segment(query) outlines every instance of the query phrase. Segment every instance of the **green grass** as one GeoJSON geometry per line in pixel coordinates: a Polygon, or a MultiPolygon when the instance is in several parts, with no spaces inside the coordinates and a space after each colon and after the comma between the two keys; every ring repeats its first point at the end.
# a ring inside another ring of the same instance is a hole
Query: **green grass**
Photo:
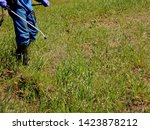
{"type": "Polygon", "coordinates": [[[30,56],[30,65],[26,67],[27,66],[17,65],[15,57],[15,50],[16,46],[15,41],[15,36],[11,19],[6,13],[5,21],[0,29],[0,112],[150,112],[150,36],[150,0],[58,0],[60,1],[51,0],[52,4],[51,8],[45,8],[41,6],[35,7],[35,10],[39,27],[42,30],[48,35],[48,39],[45,41],[39,33],[37,39],[29,48],[30,56]]]}

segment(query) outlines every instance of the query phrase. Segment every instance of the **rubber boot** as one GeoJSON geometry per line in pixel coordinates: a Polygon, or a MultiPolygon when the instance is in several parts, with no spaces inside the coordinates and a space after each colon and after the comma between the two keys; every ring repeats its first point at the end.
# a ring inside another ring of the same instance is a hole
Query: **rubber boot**
{"type": "Polygon", "coordinates": [[[23,61],[23,65],[28,65],[29,58],[28,57],[28,46],[23,45],[22,47],[22,51],[23,61]]]}
{"type": "Polygon", "coordinates": [[[21,61],[23,65],[28,65],[28,60],[29,62],[28,57],[28,46],[20,44],[17,45],[16,54],[16,58],[19,64],[21,61]]]}
{"type": "Polygon", "coordinates": [[[16,60],[19,62],[21,62],[22,58],[22,52],[21,45],[18,44],[17,46],[16,53],[16,60]]]}

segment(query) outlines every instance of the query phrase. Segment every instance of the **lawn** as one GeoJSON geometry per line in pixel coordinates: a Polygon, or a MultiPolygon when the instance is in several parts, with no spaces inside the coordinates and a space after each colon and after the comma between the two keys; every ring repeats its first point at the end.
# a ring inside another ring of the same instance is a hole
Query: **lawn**
{"type": "Polygon", "coordinates": [[[150,0],[51,0],[51,6],[47,8],[43,6],[35,6],[34,9],[37,17],[38,27],[49,37],[45,41],[40,33],[39,33],[35,42],[31,44],[29,49],[30,61],[29,66],[18,65],[15,58],[15,51],[16,47],[14,30],[12,21],[5,10],[5,20],[3,24],[0,28],[0,108],[0,112],[85,112],[150,112],[150,0]]]}

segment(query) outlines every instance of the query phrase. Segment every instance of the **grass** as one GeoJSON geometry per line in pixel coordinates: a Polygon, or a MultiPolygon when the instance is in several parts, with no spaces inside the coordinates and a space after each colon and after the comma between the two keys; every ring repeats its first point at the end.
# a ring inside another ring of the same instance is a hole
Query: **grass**
{"type": "Polygon", "coordinates": [[[16,46],[15,41],[15,36],[11,19],[6,13],[5,21],[0,29],[0,84],[0,112],[150,112],[150,51],[150,15],[150,0],[58,0],[60,1],[52,0],[52,6],[49,8],[45,8],[41,6],[35,7],[35,10],[39,27],[42,30],[48,35],[48,39],[44,41],[40,34],[38,34],[36,42],[32,44],[29,49],[31,59],[29,66],[17,65],[15,58],[15,50],[16,46]]]}

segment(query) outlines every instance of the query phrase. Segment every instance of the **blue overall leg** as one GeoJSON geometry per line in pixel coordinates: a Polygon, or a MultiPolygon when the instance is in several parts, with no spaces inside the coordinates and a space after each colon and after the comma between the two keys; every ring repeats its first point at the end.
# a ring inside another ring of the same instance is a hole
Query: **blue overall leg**
{"type": "MultiPolygon", "coordinates": [[[[30,39],[30,43],[31,42],[35,41],[36,37],[36,36],[38,32],[36,29],[29,25],[28,26],[30,39]]],[[[33,11],[27,15],[27,21],[33,25],[38,28],[37,25],[36,19],[34,11],[33,11]]]]}
{"type": "MultiPolygon", "coordinates": [[[[14,24],[15,31],[16,37],[16,43],[19,44],[23,44],[27,46],[31,43],[30,42],[34,41],[36,39],[36,35],[38,31],[29,25],[24,21],[18,17],[12,14],[12,16],[11,14],[14,24]]],[[[16,9],[15,12],[16,13],[23,18],[29,22],[33,25],[37,27],[36,20],[35,16],[33,11],[29,13],[30,12],[27,12],[22,8],[18,9],[16,9]]]]}

